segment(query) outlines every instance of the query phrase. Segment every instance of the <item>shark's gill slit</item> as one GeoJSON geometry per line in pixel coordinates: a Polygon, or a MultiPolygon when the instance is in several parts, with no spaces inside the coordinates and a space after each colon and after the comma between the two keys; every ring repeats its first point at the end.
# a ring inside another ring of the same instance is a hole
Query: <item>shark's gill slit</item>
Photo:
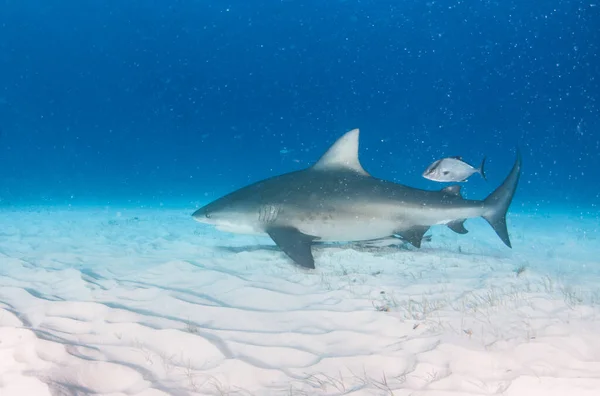
{"type": "Polygon", "coordinates": [[[259,221],[262,223],[272,223],[276,221],[279,213],[279,207],[274,205],[264,205],[260,207],[259,212],[259,221]]]}

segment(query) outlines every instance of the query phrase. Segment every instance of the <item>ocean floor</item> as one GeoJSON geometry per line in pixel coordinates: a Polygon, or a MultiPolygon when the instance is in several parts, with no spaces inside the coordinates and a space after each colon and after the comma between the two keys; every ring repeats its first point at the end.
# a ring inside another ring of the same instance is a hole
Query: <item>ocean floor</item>
{"type": "Polygon", "coordinates": [[[439,225],[431,229],[432,240],[418,250],[401,244],[381,247],[354,244],[315,247],[316,271],[295,268],[268,238],[225,234],[191,220],[192,209],[44,208],[0,210],[0,396],[87,395],[355,395],[444,396],[452,395],[597,396],[600,388],[600,228],[598,216],[587,218],[559,212],[530,215],[510,210],[508,222],[514,249],[506,248],[483,219],[467,220],[468,235],[458,235],[439,225]]]}

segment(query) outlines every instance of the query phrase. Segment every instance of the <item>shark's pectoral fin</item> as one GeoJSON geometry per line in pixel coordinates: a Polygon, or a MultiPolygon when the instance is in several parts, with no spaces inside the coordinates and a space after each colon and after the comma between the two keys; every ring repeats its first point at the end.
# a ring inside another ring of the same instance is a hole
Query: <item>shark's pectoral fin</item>
{"type": "Polygon", "coordinates": [[[400,236],[404,239],[417,248],[421,248],[421,243],[425,234],[429,228],[429,226],[414,226],[407,230],[400,231],[394,233],[400,236]]]}
{"type": "Polygon", "coordinates": [[[467,219],[460,219],[448,223],[447,226],[453,231],[460,234],[464,234],[468,233],[468,230],[464,227],[464,223],[467,219]]]}
{"type": "Polygon", "coordinates": [[[313,255],[311,249],[312,243],[316,238],[302,233],[294,227],[272,227],[266,230],[267,234],[270,236],[277,246],[297,264],[303,267],[311,269],[315,268],[313,255]]]}

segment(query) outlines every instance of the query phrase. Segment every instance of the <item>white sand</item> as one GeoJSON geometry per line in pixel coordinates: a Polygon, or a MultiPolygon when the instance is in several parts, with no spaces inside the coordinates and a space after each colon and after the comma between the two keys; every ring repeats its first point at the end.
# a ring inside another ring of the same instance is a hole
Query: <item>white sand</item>
{"type": "Polygon", "coordinates": [[[0,396],[73,395],[252,395],[443,395],[572,396],[600,395],[600,228],[598,219],[583,220],[572,214],[527,216],[511,213],[509,219],[514,250],[507,249],[483,220],[468,220],[469,234],[461,236],[439,226],[433,229],[433,240],[421,249],[396,248],[315,247],[317,271],[298,270],[275,248],[269,239],[220,233],[191,220],[192,207],[182,210],[54,209],[35,208],[12,210],[0,211],[0,396]]]}

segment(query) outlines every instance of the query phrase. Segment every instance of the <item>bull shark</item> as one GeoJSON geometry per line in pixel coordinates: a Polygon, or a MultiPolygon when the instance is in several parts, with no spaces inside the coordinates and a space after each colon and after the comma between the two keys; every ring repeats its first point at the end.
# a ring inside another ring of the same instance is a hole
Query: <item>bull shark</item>
{"type": "Polygon", "coordinates": [[[312,245],[316,242],[345,242],[370,241],[399,236],[418,248],[427,230],[434,225],[445,225],[455,232],[463,235],[469,231],[463,226],[466,219],[482,217],[488,222],[505,245],[512,248],[507,228],[506,215],[516,190],[521,170],[521,156],[518,150],[514,165],[503,183],[484,200],[469,200],[462,197],[459,185],[452,185],[439,190],[426,190],[414,188],[371,176],[362,166],[359,160],[359,128],[343,134],[311,167],[262,180],[232,192],[196,210],[192,215],[196,221],[213,225],[220,231],[247,234],[267,234],[280,249],[295,263],[304,268],[315,269],[315,263],[312,252],[312,245]]]}

